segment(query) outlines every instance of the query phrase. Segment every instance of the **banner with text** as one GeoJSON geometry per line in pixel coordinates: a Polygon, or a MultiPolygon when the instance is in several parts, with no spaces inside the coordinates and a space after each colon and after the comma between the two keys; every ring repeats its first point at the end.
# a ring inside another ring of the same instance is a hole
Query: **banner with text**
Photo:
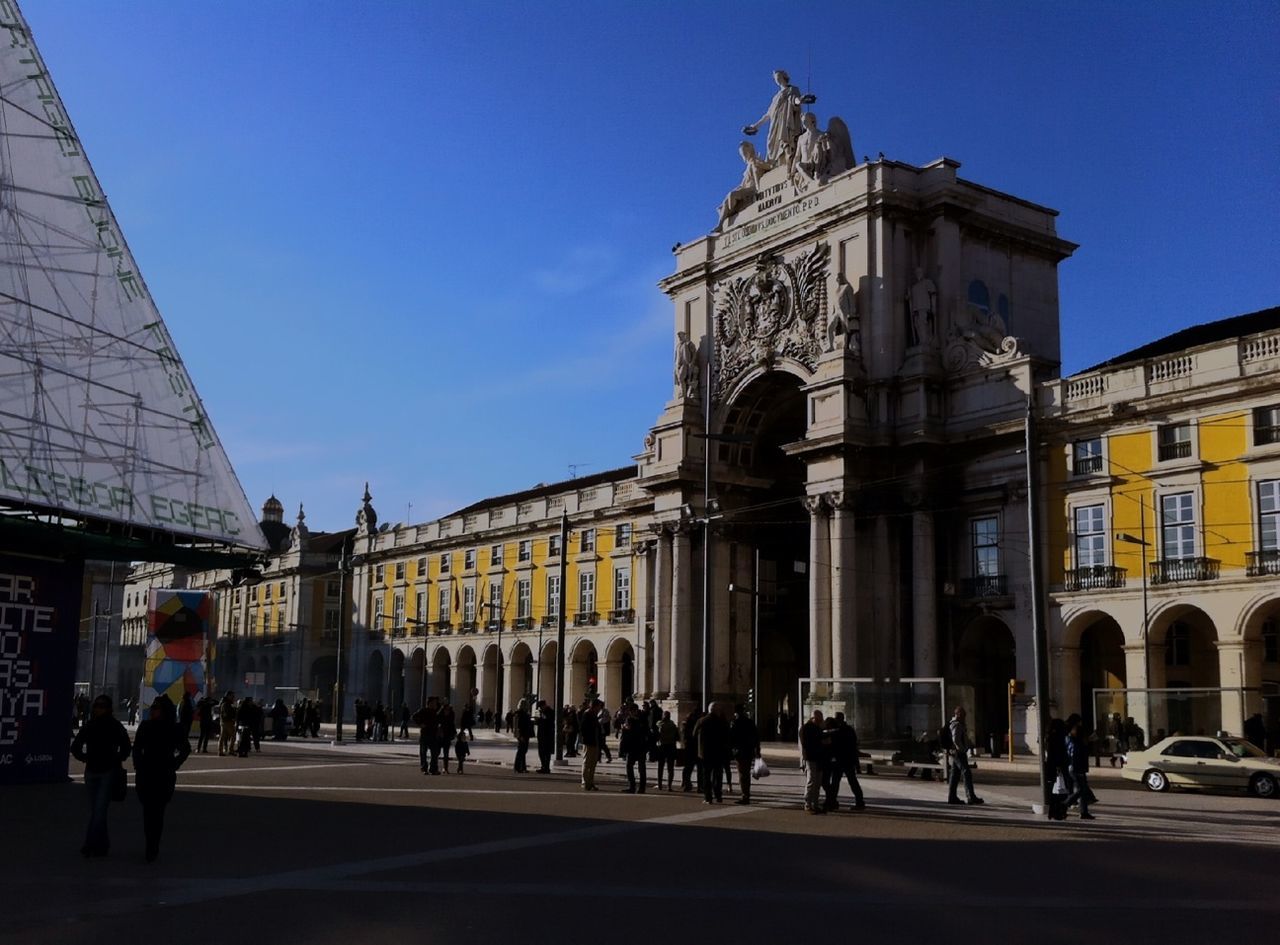
{"type": "Polygon", "coordinates": [[[0,555],[0,784],[62,781],[67,778],[83,564],[0,555]]]}

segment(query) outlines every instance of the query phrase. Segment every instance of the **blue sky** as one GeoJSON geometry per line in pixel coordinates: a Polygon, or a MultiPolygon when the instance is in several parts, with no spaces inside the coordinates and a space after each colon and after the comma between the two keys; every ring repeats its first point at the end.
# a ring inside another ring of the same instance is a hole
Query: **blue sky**
{"type": "Polygon", "coordinates": [[[858,152],[921,164],[944,154],[961,161],[963,177],[1061,210],[1059,233],[1082,246],[1060,269],[1064,370],[1070,372],[1186,325],[1279,304],[1280,9],[1273,3],[509,3],[316,2],[27,0],[23,10],[127,237],[254,506],[274,490],[291,513],[301,499],[313,530],[350,525],[366,478],[384,520],[424,520],[490,494],[629,463],[671,391],[671,312],[654,283],[671,269],[670,246],[708,230],[722,196],[740,177],[739,128],[765,110],[777,66],[817,92],[819,116],[842,115],[858,152]]]}

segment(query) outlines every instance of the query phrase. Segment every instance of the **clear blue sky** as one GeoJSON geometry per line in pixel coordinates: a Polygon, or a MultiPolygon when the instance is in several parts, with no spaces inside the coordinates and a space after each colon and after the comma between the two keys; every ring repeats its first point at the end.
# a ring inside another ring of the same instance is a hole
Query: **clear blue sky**
{"type": "Polygon", "coordinates": [[[963,163],[962,177],[1060,209],[1059,233],[1082,247],[1060,270],[1064,369],[1069,372],[1186,325],[1280,304],[1280,6],[1261,3],[526,3],[25,0],[24,12],[130,243],[253,504],[274,490],[291,514],[302,499],[313,530],[350,525],[367,478],[383,520],[428,519],[478,498],[568,476],[627,464],[671,391],[671,313],[654,282],[671,269],[670,246],[708,230],[718,203],[740,175],[739,128],[765,110],[777,66],[817,92],[819,116],[842,115],[858,151],[921,164],[945,153],[963,163]]]}

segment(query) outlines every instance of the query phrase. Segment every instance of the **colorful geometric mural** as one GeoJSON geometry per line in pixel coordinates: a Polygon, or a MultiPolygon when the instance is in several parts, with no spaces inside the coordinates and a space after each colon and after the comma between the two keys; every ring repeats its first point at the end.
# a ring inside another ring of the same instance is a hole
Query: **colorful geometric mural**
{"type": "Polygon", "coordinates": [[[212,595],[206,592],[160,589],[151,589],[149,596],[149,629],[139,703],[146,706],[161,694],[167,695],[176,706],[185,691],[197,697],[205,691],[206,642],[212,611],[212,595]]]}

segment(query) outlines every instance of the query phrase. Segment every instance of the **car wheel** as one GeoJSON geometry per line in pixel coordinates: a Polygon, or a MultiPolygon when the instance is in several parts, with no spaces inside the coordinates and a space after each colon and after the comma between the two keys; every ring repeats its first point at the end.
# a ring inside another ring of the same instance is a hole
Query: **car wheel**
{"type": "Polygon", "coordinates": [[[1143,776],[1143,782],[1151,792],[1163,792],[1168,790],[1170,786],[1167,776],[1161,770],[1152,768],[1146,771],[1143,776]]]}
{"type": "Polygon", "coordinates": [[[1256,796],[1262,798],[1273,798],[1277,796],[1278,790],[1276,779],[1269,775],[1265,774],[1256,774],[1251,780],[1249,786],[1250,792],[1256,796]]]}

